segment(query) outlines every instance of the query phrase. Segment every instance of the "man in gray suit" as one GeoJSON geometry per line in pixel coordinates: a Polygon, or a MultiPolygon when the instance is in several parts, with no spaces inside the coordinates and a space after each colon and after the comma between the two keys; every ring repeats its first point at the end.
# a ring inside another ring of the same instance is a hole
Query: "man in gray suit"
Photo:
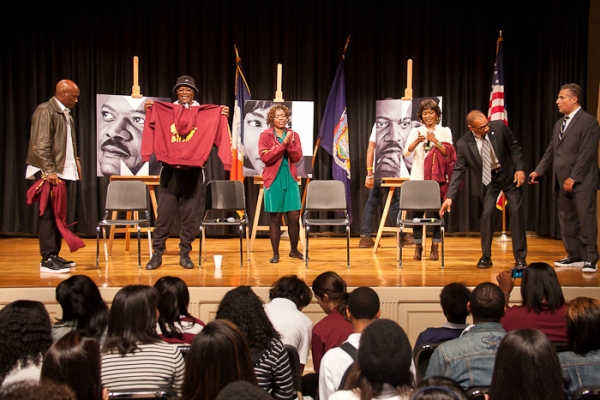
{"type": "Polygon", "coordinates": [[[481,111],[473,110],[467,116],[468,132],[461,137],[456,144],[457,158],[448,190],[447,197],[440,210],[440,216],[450,209],[453,201],[468,170],[471,176],[471,197],[478,197],[483,206],[480,219],[480,228],[482,255],[476,268],[490,268],[493,264],[491,258],[491,246],[494,230],[492,221],[496,206],[496,201],[500,191],[503,191],[508,201],[507,206],[511,222],[512,242],[516,267],[525,267],[527,250],[525,220],[522,214],[522,186],[525,181],[524,165],[521,148],[510,128],[501,121],[489,121],[481,111]]]}
{"type": "Polygon", "coordinates": [[[596,190],[600,189],[600,176],[598,166],[598,148],[600,137],[600,128],[597,120],[581,108],[580,101],[583,95],[581,87],[573,82],[562,86],[556,102],[559,112],[565,116],[554,124],[552,139],[542,159],[530,176],[530,183],[537,183],[539,177],[545,175],[553,165],[553,189],[559,193],[557,202],[560,228],[567,257],[555,262],[555,266],[561,267],[574,266],[583,266],[583,272],[593,273],[597,271],[596,264],[599,258],[597,246],[596,190]]]}

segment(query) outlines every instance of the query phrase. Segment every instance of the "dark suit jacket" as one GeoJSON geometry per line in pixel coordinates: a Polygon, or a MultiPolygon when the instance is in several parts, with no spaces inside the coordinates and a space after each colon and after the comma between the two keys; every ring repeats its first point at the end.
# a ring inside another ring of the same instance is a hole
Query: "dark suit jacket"
{"type": "MultiPolygon", "coordinates": [[[[457,159],[451,181],[448,190],[447,198],[455,200],[461,183],[465,177],[467,171],[471,171],[471,195],[476,196],[483,200],[482,167],[481,158],[473,132],[469,131],[456,142],[457,159]]],[[[496,156],[500,163],[502,169],[512,181],[516,171],[524,171],[524,165],[521,148],[516,139],[512,131],[501,121],[493,121],[489,123],[489,129],[488,136],[496,156]]]]}
{"type": "Polygon", "coordinates": [[[563,187],[563,182],[569,177],[575,180],[574,192],[600,189],[600,179],[598,167],[598,148],[600,137],[600,128],[597,120],[581,108],[573,117],[566,130],[562,141],[558,141],[563,119],[559,119],[554,125],[552,138],[543,157],[534,171],[541,176],[546,174],[551,166],[553,166],[553,190],[557,191],[563,187]]]}

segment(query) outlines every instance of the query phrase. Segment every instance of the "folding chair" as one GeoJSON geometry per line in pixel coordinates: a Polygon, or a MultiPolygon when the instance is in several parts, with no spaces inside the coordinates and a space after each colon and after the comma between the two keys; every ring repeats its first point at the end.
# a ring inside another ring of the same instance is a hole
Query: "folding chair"
{"type": "Polygon", "coordinates": [[[142,181],[132,180],[130,181],[112,181],[108,185],[104,216],[102,220],[98,222],[96,229],[97,233],[96,250],[96,268],[99,269],[99,238],[101,230],[104,241],[105,262],[108,262],[108,253],[105,228],[108,226],[137,226],[138,250],[138,268],[141,268],[141,241],[140,234],[141,226],[147,226],[147,230],[149,245],[151,249],[151,240],[150,219],[148,210],[147,187],[142,181]],[[113,211],[122,212],[134,212],[134,219],[109,219],[113,211]],[[139,212],[144,212],[145,218],[139,218],[139,212]]]}
{"type": "Polygon", "coordinates": [[[294,346],[286,344],[285,349],[287,353],[289,358],[292,371],[293,379],[294,393],[297,399],[302,400],[302,373],[300,365],[299,355],[297,350],[294,346]]]}
{"type": "Polygon", "coordinates": [[[307,185],[306,194],[306,204],[303,220],[306,236],[305,267],[308,270],[309,236],[311,226],[346,226],[347,248],[347,268],[350,269],[350,221],[347,208],[344,182],[336,180],[313,180],[307,185]],[[344,218],[308,218],[309,212],[343,212],[344,218]]]}
{"type": "Polygon", "coordinates": [[[414,361],[417,372],[417,380],[420,381],[424,379],[429,363],[431,357],[434,351],[442,342],[437,342],[435,343],[423,343],[414,349],[414,361]]]}
{"type": "Polygon", "coordinates": [[[465,390],[466,395],[469,400],[485,400],[486,398],[486,394],[487,394],[489,390],[489,386],[473,386],[465,390]]]}
{"type": "Polygon", "coordinates": [[[159,389],[161,390],[147,389],[137,389],[135,390],[109,391],[108,395],[109,399],[125,399],[148,400],[154,400],[161,399],[166,400],[173,399],[177,399],[178,397],[177,393],[171,390],[159,389]]]}
{"type": "Polygon", "coordinates": [[[576,391],[571,394],[571,400],[600,400],[600,386],[580,386],[576,391]]]}
{"type": "Polygon", "coordinates": [[[249,253],[247,224],[248,218],[246,212],[244,189],[243,185],[240,181],[220,180],[213,180],[208,183],[207,187],[205,207],[205,214],[200,223],[200,228],[201,238],[199,248],[199,267],[202,268],[202,250],[206,245],[204,227],[221,225],[226,226],[238,226],[240,241],[240,268],[243,268],[243,234],[246,230],[247,252],[247,258],[250,259],[249,253]],[[234,217],[222,218],[207,218],[208,214],[213,212],[236,212],[234,217]],[[239,218],[238,211],[243,212],[243,216],[239,218]]]}
{"type": "Polygon", "coordinates": [[[441,243],[442,247],[441,266],[444,270],[444,218],[425,218],[401,219],[402,211],[410,212],[415,211],[425,212],[430,211],[439,211],[441,207],[440,191],[439,185],[436,181],[428,180],[411,180],[403,183],[401,188],[399,204],[400,213],[398,214],[397,227],[397,256],[398,268],[402,268],[402,232],[404,227],[421,226],[439,226],[441,230],[441,243]]]}

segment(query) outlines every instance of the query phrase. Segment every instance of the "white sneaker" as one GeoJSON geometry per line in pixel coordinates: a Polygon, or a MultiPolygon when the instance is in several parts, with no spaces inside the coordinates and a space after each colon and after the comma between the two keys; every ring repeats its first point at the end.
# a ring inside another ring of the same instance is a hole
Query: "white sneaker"
{"type": "Polygon", "coordinates": [[[70,267],[66,266],[59,261],[56,256],[51,256],[44,260],[40,264],[40,272],[49,273],[70,273],[70,267]]]}
{"type": "Polygon", "coordinates": [[[593,273],[597,272],[597,267],[595,264],[586,261],[584,264],[582,271],[583,272],[589,273],[593,273]]]}

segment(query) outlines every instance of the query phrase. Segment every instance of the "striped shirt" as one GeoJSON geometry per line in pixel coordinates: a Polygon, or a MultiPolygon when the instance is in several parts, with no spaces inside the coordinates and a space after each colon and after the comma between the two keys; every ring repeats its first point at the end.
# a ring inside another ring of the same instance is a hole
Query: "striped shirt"
{"type": "Polygon", "coordinates": [[[294,398],[293,389],[293,378],[289,358],[283,344],[279,339],[273,338],[268,349],[263,353],[254,365],[254,369],[259,386],[269,392],[274,399],[281,399],[290,400],[294,398]]]}
{"type": "Polygon", "coordinates": [[[136,389],[171,389],[181,394],[184,372],[184,361],[182,355],[175,345],[160,342],[148,344],[138,344],[139,349],[132,353],[127,353],[124,357],[116,351],[102,354],[102,368],[101,375],[103,387],[107,388],[111,391],[116,391],[136,389]]]}

